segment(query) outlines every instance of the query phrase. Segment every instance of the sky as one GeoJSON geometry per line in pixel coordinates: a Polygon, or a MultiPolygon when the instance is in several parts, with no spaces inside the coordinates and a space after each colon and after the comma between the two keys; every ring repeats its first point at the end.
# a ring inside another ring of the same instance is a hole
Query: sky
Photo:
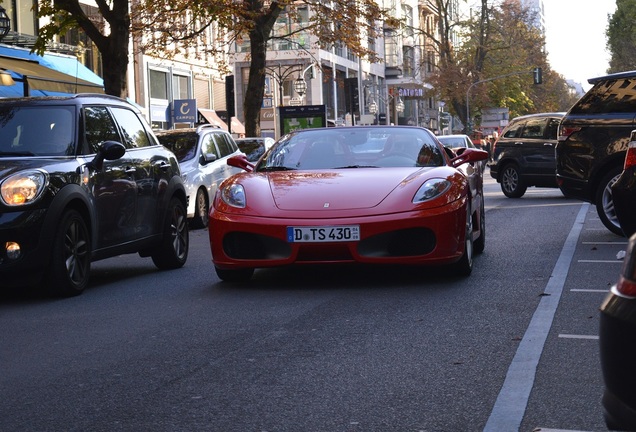
{"type": "Polygon", "coordinates": [[[616,8],[615,0],[543,0],[545,13],[546,33],[546,46],[551,69],[561,74],[567,79],[571,79],[581,84],[586,91],[590,88],[587,79],[605,75],[609,61],[609,54],[606,49],[606,39],[605,32],[608,21],[607,14],[613,14],[616,8]]]}

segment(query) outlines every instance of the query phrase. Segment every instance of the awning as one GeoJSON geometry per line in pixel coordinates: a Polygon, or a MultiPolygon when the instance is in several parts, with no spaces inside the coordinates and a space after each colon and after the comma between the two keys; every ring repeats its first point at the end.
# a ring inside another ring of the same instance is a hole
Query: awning
{"type": "Polygon", "coordinates": [[[243,124],[235,117],[232,117],[231,122],[232,131],[230,132],[237,134],[245,134],[245,128],[243,124]]]}
{"type": "Polygon", "coordinates": [[[218,116],[214,110],[210,109],[205,109],[199,108],[198,110],[200,115],[197,123],[207,123],[221,128],[227,131],[228,129],[227,124],[218,116]]]}
{"type": "MultiPolygon", "coordinates": [[[[216,110],[199,108],[199,114],[198,123],[208,123],[219,127],[226,131],[228,131],[227,123],[222,120],[215,111],[216,110]]],[[[234,134],[245,134],[245,127],[236,117],[232,117],[231,122],[232,130],[230,131],[234,134]]]]}
{"type": "Polygon", "coordinates": [[[21,96],[28,95],[32,96],[70,94],[82,92],[103,93],[103,80],[75,58],[68,56],[50,54],[38,55],[23,49],[0,46],[0,70],[7,70],[17,84],[10,86],[0,86],[0,97],[21,96]]]}

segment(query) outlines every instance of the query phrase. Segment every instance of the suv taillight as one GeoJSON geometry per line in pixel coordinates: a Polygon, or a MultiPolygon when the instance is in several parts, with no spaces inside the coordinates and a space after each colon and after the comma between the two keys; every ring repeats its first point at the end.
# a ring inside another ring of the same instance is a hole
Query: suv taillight
{"type": "Polygon", "coordinates": [[[616,291],[623,295],[632,297],[636,297],[636,283],[630,280],[625,278],[624,276],[620,276],[618,283],[615,286],[616,291]]]}
{"type": "Polygon", "coordinates": [[[628,145],[626,156],[624,164],[624,170],[631,167],[636,166],[636,131],[632,131],[629,144],[628,145]]]}
{"type": "Polygon", "coordinates": [[[581,130],[581,127],[565,126],[560,126],[559,129],[558,141],[564,141],[568,139],[570,135],[581,130]]]}
{"type": "Polygon", "coordinates": [[[619,293],[626,296],[636,297],[636,257],[635,253],[636,243],[636,234],[635,236],[630,237],[621,270],[619,279],[613,288],[619,293]]]}

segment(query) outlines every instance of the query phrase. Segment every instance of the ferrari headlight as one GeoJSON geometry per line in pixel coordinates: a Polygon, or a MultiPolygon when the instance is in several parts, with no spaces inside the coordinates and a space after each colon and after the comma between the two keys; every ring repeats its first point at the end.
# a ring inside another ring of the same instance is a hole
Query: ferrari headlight
{"type": "Polygon", "coordinates": [[[246,208],[246,200],[245,193],[244,189],[242,185],[237,183],[231,183],[223,188],[221,191],[221,199],[228,205],[233,207],[242,208],[246,208]]]}
{"type": "Polygon", "coordinates": [[[33,203],[41,196],[47,184],[47,176],[43,171],[24,171],[7,177],[0,185],[0,196],[4,204],[11,206],[19,206],[33,203]]]}
{"type": "Polygon", "coordinates": [[[416,204],[433,199],[445,193],[451,186],[451,182],[445,179],[435,178],[427,181],[419,188],[415,195],[412,202],[416,204]]]}

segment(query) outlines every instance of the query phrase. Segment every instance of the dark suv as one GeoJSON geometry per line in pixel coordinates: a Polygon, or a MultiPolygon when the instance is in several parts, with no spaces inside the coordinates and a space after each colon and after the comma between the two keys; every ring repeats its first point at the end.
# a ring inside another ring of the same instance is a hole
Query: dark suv
{"type": "Polygon", "coordinates": [[[491,176],[500,183],[502,191],[507,197],[516,198],[523,196],[529,186],[546,187],[557,187],[555,172],[555,147],[557,143],[557,133],[559,123],[565,113],[539,113],[514,118],[502,132],[492,149],[492,161],[488,164],[491,176]]]}
{"type": "Polygon", "coordinates": [[[0,278],[3,286],[39,284],[50,292],[67,296],[80,294],[87,286],[91,261],[126,253],[138,253],[143,257],[149,256],[160,270],[182,267],[187,259],[189,242],[185,206],[185,193],[176,157],[161,145],[137,109],[119,98],[101,95],[82,94],[66,97],[0,99],[0,278]]]}
{"type": "Polygon", "coordinates": [[[631,71],[587,80],[593,86],[565,115],[559,129],[559,141],[556,149],[557,165],[557,180],[560,188],[564,195],[595,204],[601,221],[610,231],[623,236],[613,205],[611,187],[621,173],[631,132],[635,128],[636,106],[636,71],[631,71]]]}

